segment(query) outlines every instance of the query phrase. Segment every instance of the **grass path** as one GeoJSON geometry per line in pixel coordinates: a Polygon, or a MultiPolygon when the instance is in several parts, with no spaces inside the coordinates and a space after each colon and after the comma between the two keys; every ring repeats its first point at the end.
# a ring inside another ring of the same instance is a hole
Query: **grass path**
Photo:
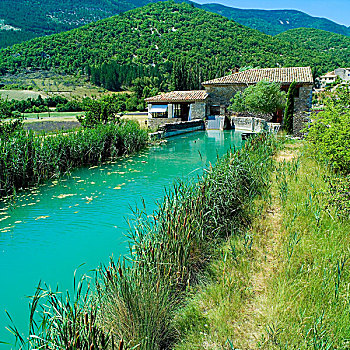
{"type": "Polygon", "coordinates": [[[218,252],[216,260],[212,263],[210,280],[199,286],[186,309],[182,310],[178,329],[181,339],[175,350],[220,350],[273,350],[292,349],[309,350],[350,349],[350,252],[350,221],[348,217],[338,216],[340,212],[330,204],[329,179],[335,176],[324,164],[317,162],[308,148],[301,142],[287,144],[275,157],[277,165],[271,177],[272,184],[269,191],[256,201],[252,224],[240,235],[233,235],[218,252]]]}
{"type": "MultiPolygon", "coordinates": [[[[277,330],[272,316],[274,313],[271,308],[270,297],[268,290],[268,286],[279,266],[279,254],[282,244],[283,235],[282,224],[282,217],[280,203],[277,186],[275,180],[276,174],[272,174],[273,184],[271,191],[271,202],[264,209],[260,218],[253,228],[254,236],[254,249],[253,258],[251,262],[251,269],[252,273],[250,279],[251,296],[243,306],[237,323],[237,330],[235,346],[239,349],[249,350],[271,348],[271,345],[274,341],[273,337],[277,330]]],[[[298,145],[290,144],[284,150],[279,152],[275,157],[277,162],[287,162],[297,157],[298,151],[298,145]]]]}

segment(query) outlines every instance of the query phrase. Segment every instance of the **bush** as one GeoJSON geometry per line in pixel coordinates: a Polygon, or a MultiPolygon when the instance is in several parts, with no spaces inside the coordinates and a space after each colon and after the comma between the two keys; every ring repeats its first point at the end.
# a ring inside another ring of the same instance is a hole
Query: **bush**
{"type": "Polygon", "coordinates": [[[349,107],[350,103],[348,92],[339,90],[333,98],[329,98],[325,103],[325,109],[317,114],[313,116],[313,121],[308,129],[307,139],[312,143],[314,153],[318,158],[327,163],[336,171],[346,173],[350,173],[350,111],[349,107]]]}

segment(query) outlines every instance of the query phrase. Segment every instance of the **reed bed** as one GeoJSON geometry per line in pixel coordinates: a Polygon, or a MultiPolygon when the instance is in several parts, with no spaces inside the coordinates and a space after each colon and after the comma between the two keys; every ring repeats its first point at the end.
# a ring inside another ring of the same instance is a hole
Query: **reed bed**
{"type": "Polygon", "coordinates": [[[36,328],[31,327],[31,333],[27,340],[17,337],[23,347],[30,349],[38,348],[44,344],[46,349],[77,349],[66,344],[74,344],[77,337],[87,345],[78,349],[108,348],[157,350],[155,349],[170,349],[179,335],[174,326],[175,313],[185,304],[185,296],[189,289],[199,281],[218,244],[232,235],[239,234],[249,223],[254,199],[263,193],[269,185],[269,178],[273,164],[271,157],[277,146],[277,140],[272,136],[260,135],[246,142],[244,148],[237,151],[231,150],[212,167],[211,165],[198,181],[189,183],[178,181],[166,194],[163,201],[159,203],[156,211],[149,215],[145,207],[135,210],[135,220],[130,231],[130,256],[117,261],[111,260],[108,266],[101,268],[96,279],[96,292],[92,299],[79,296],[73,301],[51,304],[51,311],[41,312],[42,304],[40,295],[32,303],[31,320],[38,311],[41,320],[36,328]],[[60,322],[76,325],[77,330],[81,328],[82,319],[72,317],[69,311],[72,303],[80,306],[80,310],[88,309],[90,313],[96,314],[95,325],[104,335],[104,344],[100,343],[102,338],[88,338],[84,332],[63,333],[60,322]],[[55,322],[46,322],[59,312],[62,320],[55,322]],[[44,323],[46,328],[38,327],[44,323]],[[38,341],[44,338],[44,343],[38,341]]]}
{"type": "Polygon", "coordinates": [[[145,146],[148,139],[147,132],[139,127],[137,123],[130,121],[123,121],[117,124],[102,125],[92,129],[88,129],[67,133],[61,132],[55,135],[42,135],[38,136],[31,132],[20,131],[6,139],[0,139],[0,198],[13,193],[20,189],[27,188],[49,179],[56,178],[70,171],[76,167],[85,165],[96,164],[121,155],[132,153],[139,150],[145,146]]]}

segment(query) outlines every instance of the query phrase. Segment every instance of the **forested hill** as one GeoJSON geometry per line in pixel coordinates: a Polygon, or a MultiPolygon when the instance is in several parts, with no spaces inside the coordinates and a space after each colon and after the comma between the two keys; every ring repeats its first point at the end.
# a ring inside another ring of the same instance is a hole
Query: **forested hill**
{"type": "Polygon", "coordinates": [[[291,29],[304,27],[324,30],[335,33],[350,36],[350,28],[339,24],[325,18],[314,17],[300,11],[294,10],[265,10],[241,9],[229,7],[219,4],[211,3],[213,4],[208,4],[200,5],[201,8],[221,15],[234,20],[239,23],[254,29],[256,29],[270,35],[275,35],[291,29]]]}
{"type": "Polygon", "coordinates": [[[57,33],[79,27],[85,24],[115,15],[159,0],[0,0],[0,48],[4,47],[35,37],[57,33]],[[1,20],[6,26],[1,26],[1,20]]]}
{"type": "MultiPolygon", "coordinates": [[[[105,18],[151,3],[157,2],[162,0],[0,0],[0,48],[6,47],[34,37],[57,33],[79,27],[85,24],[105,18]]],[[[307,27],[325,30],[345,35],[350,35],[350,28],[323,18],[312,17],[300,11],[288,10],[273,11],[269,10],[238,9],[216,4],[209,4],[201,5],[193,3],[198,7],[219,14],[251,28],[259,30],[267,34],[274,35],[290,29],[301,27],[307,27]]],[[[191,2],[187,0],[176,0],[176,2],[191,2]]]]}
{"type": "MultiPolygon", "coordinates": [[[[248,65],[263,66],[290,65],[296,63],[295,55],[290,44],[238,24],[221,16],[196,8],[188,4],[177,4],[173,2],[160,2],[143,7],[66,32],[47,37],[42,37],[31,40],[0,51],[0,66],[2,70],[7,69],[12,70],[23,67],[40,67],[45,68],[60,67],[70,72],[83,68],[86,64],[97,65],[113,60],[121,64],[131,63],[152,65],[171,62],[181,57],[186,57],[195,62],[221,62],[231,67],[248,65]]],[[[306,62],[311,57],[305,57],[302,61],[306,62]]]]}
{"type": "Polygon", "coordinates": [[[276,38],[293,43],[297,42],[314,51],[316,57],[314,61],[317,62],[317,56],[322,60],[322,54],[333,58],[335,64],[332,70],[337,67],[349,67],[350,53],[350,38],[339,34],[331,33],[327,31],[309,28],[300,28],[287,31],[276,36],[276,38]]]}

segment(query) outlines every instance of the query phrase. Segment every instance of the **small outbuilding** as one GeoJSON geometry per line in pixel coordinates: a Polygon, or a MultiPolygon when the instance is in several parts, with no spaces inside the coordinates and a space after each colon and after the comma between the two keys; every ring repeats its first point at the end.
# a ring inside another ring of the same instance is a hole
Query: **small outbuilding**
{"type": "Polygon", "coordinates": [[[147,98],[145,100],[148,104],[148,114],[149,118],[177,118],[183,121],[187,121],[195,119],[202,119],[206,117],[206,102],[208,95],[206,91],[202,90],[194,90],[192,91],[174,91],[147,98]]]}

